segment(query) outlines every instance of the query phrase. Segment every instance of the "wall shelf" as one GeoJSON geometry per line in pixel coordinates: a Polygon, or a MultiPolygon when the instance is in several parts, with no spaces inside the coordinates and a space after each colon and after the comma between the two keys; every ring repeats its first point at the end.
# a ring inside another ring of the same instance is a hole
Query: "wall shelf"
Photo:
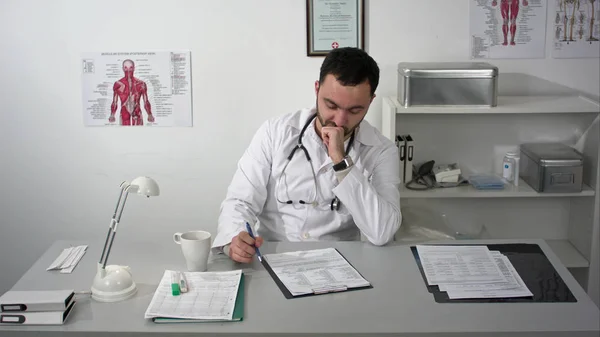
{"type": "Polygon", "coordinates": [[[600,105],[597,103],[583,96],[560,96],[554,95],[552,96],[498,96],[498,103],[496,107],[458,107],[430,106],[432,107],[418,106],[404,107],[397,103],[396,97],[393,98],[397,105],[396,114],[507,114],[532,113],[600,113],[600,105]]]}
{"type": "Polygon", "coordinates": [[[600,242],[597,234],[600,229],[600,191],[597,179],[600,168],[600,156],[598,136],[600,103],[577,93],[512,96],[498,96],[498,105],[494,107],[401,106],[395,96],[383,97],[381,133],[394,142],[398,134],[410,134],[415,143],[413,162],[417,164],[427,160],[443,163],[459,163],[464,170],[484,173],[497,174],[504,154],[518,149],[521,144],[529,142],[562,142],[569,145],[579,144],[584,157],[583,191],[576,193],[539,193],[521,179],[518,186],[508,185],[502,190],[481,191],[469,185],[420,191],[410,190],[403,185],[399,187],[401,202],[408,225],[439,227],[443,215],[456,226],[467,228],[482,222],[495,239],[536,238],[545,240],[564,266],[571,269],[575,278],[584,286],[589,294],[598,294],[598,283],[593,273],[600,264],[600,256],[596,253],[600,242]]]}
{"type": "Polygon", "coordinates": [[[571,193],[540,193],[536,191],[521,179],[519,179],[519,186],[508,185],[502,190],[476,190],[472,185],[467,185],[458,187],[442,188],[437,188],[421,191],[410,190],[403,185],[400,188],[400,197],[403,198],[522,198],[520,197],[529,198],[562,197],[594,197],[595,191],[590,187],[584,184],[581,192],[571,193]]]}

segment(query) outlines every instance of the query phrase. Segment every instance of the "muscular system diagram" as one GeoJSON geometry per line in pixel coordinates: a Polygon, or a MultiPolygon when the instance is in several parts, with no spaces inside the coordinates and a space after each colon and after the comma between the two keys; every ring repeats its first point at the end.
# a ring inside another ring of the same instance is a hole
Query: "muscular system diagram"
{"type": "MultiPolygon", "coordinates": [[[[500,8],[503,21],[502,30],[504,38],[502,45],[508,45],[508,33],[510,28],[511,41],[510,39],[510,45],[515,45],[515,37],[517,28],[516,23],[519,11],[520,4],[521,0],[500,0],[500,8]]],[[[528,3],[527,0],[522,0],[522,5],[527,7],[528,3]]],[[[492,5],[493,7],[497,6],[497,0],[493,0],[492,5]]]]}
{"type": "Polygon", "coordinates": [[[120,109],[121,125],[143,125],[143,120],[142,111],[139,100],[143,99],[144,103],[144,108],[148,116],[148,122],[154,122],[154,117],[151,111],[151,105],[148,99],[147,90],[147,86],[145,82],[139,79],[134,77],[135,64],[132,60],[126,59],[122,65],[124,77],[115,82],[113,86],[113,100],[111,106],[111,113],[109,119],[110,124],[115,122],[115,114],[119,105],[119,99],[121,103],[120,109]]]}

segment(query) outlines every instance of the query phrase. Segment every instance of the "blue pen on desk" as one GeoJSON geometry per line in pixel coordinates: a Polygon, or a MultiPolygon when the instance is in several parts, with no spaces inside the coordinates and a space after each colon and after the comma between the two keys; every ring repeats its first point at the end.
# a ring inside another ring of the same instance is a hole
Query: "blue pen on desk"
{"type": "MultiPolygon", "coordinates": [[[[246,223],[246,227],[247,231],[252,238],[256,240],[255,236],[254,235],[251,227],[249,223],[247,221],[246,223]]],[[[259,250],[258,247],[255,247],[257,255],[259,261],[262,262],[262,255],[261,255],[259,250]]]]}

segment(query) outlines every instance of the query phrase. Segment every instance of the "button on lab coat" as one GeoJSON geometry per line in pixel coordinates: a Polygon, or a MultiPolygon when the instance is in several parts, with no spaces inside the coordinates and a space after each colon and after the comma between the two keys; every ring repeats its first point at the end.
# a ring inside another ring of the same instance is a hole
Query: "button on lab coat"
{"type": "Polygon", "coordinates": [[[372,244],[381,245],[391,241],[401,222],[399,187],[399,161],[397,147],[366,121],[362,121],[349,152],[354,164],[340,183],[336,177],[326,147],[314,129],[314,121],[307,128],[302,140],[311,158],[317,182],[317,192],[309,164],[302,150],[297,150],[282,176],[282,171],[292,150],[297,144],[302,127],[315,112],[314,107],[268,120],[262,124],[239,161],[238,166],[221,207],[218,223],[217,234],[212,245],[215,252],[221,247],[230,243],[233,237],[245,229],[245,221],[255,225],[256,234],[270,241],[359,240],[361,231],[372,244]],[[339,210],[330,210],[330,203],[336,195],[341,203],[339,210]],[[316,201],[310,205],[299,204],[297,200],[316,201]],[[293,200],[293,204],[280,203],[277,198],[282,201],[293,200]]]}

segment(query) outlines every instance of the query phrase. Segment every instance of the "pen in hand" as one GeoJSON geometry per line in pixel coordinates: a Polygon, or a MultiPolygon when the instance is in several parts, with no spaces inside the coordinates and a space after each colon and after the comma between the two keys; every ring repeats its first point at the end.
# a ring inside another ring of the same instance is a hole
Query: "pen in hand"
{"type": "MultiPolygon", "coordinates": [[[[249,223],[247,221],[246,223],[246,228],[248,233],[252,239],[256,240],[256,239],[254,235],[251,227],[249,223]]],[[[259,261],[262,262],[262,256],[260,252],[258,247],[255,246],[256,253],[259,261]]]]}

